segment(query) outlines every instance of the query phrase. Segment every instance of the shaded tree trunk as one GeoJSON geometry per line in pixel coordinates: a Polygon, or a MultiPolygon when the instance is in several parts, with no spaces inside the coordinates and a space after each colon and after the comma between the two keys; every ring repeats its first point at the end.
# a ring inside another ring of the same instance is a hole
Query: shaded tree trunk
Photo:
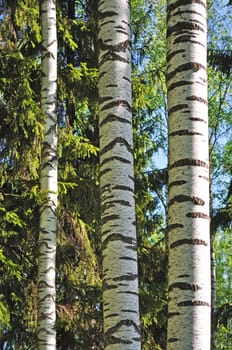
{"type": "Polygon", "coordinates": [[[44,134],[41,153],[41,192],[44,198],[40,216],[40,229],[38,247],[39,247],[38,264],[38,309],[37,332],[38,341],[37,348],[40,350],[56,350],[56,335],[55,326],[56,316],[55,267],[56,245],[57,217],[56,211],[57,207],[57,130],[56,104],[57,84],[57,45],[56,22],[56,4],[55,0],[43,0],[41,3],[41,21],[42,43],[42,74],[41,97],[41,108],[43,119],[44,134]]]}
{"type": "Polygon", "coordinates": [[[102,246],[103,270],[103,301],[105,349],[116,350],[124,349],[131,350],[140,350],[139,314],[138,301],[137,243],[136,238],[134,190],[132,132],[131,83],[130,14],[129,2],[125,0],[101,0],[98,4],[99,28],[98,44],[99,48],[99,109],[100,149],[100,174],[101,208],[102,246]]]}
{"type": "Polygon", "coordinates": [[[206,59],[207,55],[206,40],[207,27],[206,20],[206,1],[181,1],[167,0],[167,77],[168,99],[169,129],[169,207],[168,211],[169,251],[169,279],[168,324],[167,349],[184,350],[210,350],[210,315],[211,297],[210,288],[211,284],[210,255],[209,200],[208,120],[207,95],[207,76],[206,59]]]}

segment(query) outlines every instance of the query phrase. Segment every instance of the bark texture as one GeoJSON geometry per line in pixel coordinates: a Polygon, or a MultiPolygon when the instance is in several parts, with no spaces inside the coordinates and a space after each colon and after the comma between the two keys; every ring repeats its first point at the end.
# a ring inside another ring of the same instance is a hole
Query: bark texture
{"type": "Polygon", "coordinates": [[[169,208],[168,223],[169,239],[169,282],[168,323],[167,350],[210,350],[210,306],[211,302],[210,287],[210,244],[209,221],[209,181],[208,136],[207,80],[206,56],[207,58],[206,37],[207,28],[206,19],[206,0],[167,0],[167,77],[168,99],[169,129],[169,208]]]}
{"type": "Polygon", "coordinates": [[[44,197],[44,201],[41,209],[40,220],[40,229],[38,247],[39,251],[38,258],[38,310],[37,331],[38,343],[37,348],[40,350],[56,350],[56,338],[55,323],[56,319],[55,294],[55,267],[56,245],[57,215],[56,211],[57,207],[57,130],[56,104],[57,82],[57,45],[56,22],[56,4],[55,0],[45,0],[41,2],[41,21],[42,43],[42,74],[41,97],[41,107],[43,118],[44,136],[42,144],[41,159],[41,191],[44,197]]]}
{"type": "Polygon", "coordinates": [[[138,300],[137,248],[135,218],[133,163],[132,124],[131,91],[131,60],[130,37],[130,13],[129,0],[99,0],[98,5],[99,31],[98,39],[99,51],[99,115],[100,145],[100,172],[101,206],[102,244],[103,276],[104,289],[103,293],[105,349],[116,350],[140,350],[140,340],[138,300]]]}

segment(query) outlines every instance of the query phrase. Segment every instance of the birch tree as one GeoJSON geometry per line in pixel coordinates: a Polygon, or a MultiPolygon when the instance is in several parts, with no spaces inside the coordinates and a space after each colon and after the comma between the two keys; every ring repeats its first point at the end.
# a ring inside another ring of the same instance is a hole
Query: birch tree
{"type": "Polygon", "coordinates": [[[207,79],[206,59],[207,55],[206,42],[206,1],[181,1],[167,0],[167,75],[169,130],[169,213],[168,217],[169,245],[169,276],[168,329],[167,346],[168,350],[210,349],[210,245],[209,222],[209,181],[208,136],[207,79]]]}
{"type": "Polygon", "coordinates": [[[105,349],[116,350],[122,349],[133,350],[140,349],[140,339],[138,301],[137,245],[136,240],[134,193],[133,160],[131,90],[131,60],[130,37],[130,5],[128,0],[103,0],[98,2],[99,32],[98,40],[99,50],[99,114],[100,144],[100,175],[101,209],[102,249],[103,269],[103,301],[104,323],[105,349]]]}
{"type": "Polygon", "coordinates": [[[42,45],[42,73],[41,96],[41,108],[43,119],[44,134],[43,138],[41,154],[41,191],[44,197],[44,201],[41,209],[40,220],[40,227],[38,247],[39,247],[38,264],[38,314],[37,327],[38,349],[44,349],[49,350],[56,349],[56,339],[55,322],[56,318],[55,295],[55,267],[56,245],[57,215],[56,216],[57,202],[57,129],[56,106],[57,80],[57,45],[56,22],[56,4],[55,0],[45,0],[41,2],[41,23],[42,45]]]}

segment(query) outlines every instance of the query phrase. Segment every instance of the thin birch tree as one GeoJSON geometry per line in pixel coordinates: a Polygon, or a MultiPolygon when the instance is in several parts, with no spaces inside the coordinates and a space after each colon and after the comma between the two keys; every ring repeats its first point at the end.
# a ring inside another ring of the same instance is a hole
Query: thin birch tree
{"type": "Polygon", "coordinates": [[[167,77],[168,99],[169,133],[169,198],[168,221],[169,243],[169,285],[167,349],[184,350],[210,350],[210,306],[211,302],[210,283],[210,247],[209,212],[209,173],[207,83],[207,74],[206,61],[207,57],[206,36],[207,32],[206,13],[206,1],[187,0],[183,1],[167,0],[167,77]]]}
{"type": "Polygon", "coordinates": [[[43,120],[44,135],[43,137],[41,155],[41,192],[44,197],[40,215],[40,228],[38,246],[39,250],[38,255],[38,308],[37,331],[38,342],[37,347],[40,350],[56,350],[56,333],[55,329],[56,313],[55,263],[56,249],[57,213],[57,194],[58,190],[57,181],[57,128],[56,105],[57,83],[57,43],[56,20],[56,0],[43,0],[41,3],[41,23],[42,45],[42,73],[41,96],[41,108],[43,120]]]}
{"type": "Polygon", "coordinates": [[[99,28],[98,43],[99,47],[99,116],[100,146],[100,175],[101,209],[102,249],[103,269],[103,301],[105,349],[116,350],[140,350],[139,312],[138,301],[137,243],[136,238],[134,192],[133,159],[132,124],[131,89],[131,59],[130,36],[130,5],[128,0],[100,0],[98,4],[99,28]]]}

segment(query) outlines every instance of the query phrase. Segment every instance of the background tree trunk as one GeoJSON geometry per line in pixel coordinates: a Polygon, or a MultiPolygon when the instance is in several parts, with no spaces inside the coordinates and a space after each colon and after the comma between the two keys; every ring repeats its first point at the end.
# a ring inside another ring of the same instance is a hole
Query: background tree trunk
{"type": "Polygon", "coordinates": [[[214,247],[214,236],[211,232],[211,280],[211,345],[210,349],[212,350],[216,350],[217,348],[217,331],[216,306],[216,298],[217,300],[216,293],[216,282],[217,284],[216,277],[216,265],[214,247]]]}
{"type": "Polygon", "coordinates": [[[39,241],[38,244],[39,249],[38,264],[38,316],[37,327],[38,349],[56,350],[56,333],[55,329],[56,311],[55,302],[56,304],[55,267],[56,245],[57,215],[56,211],[57,207],[57,130],[56,104],[57,84],[57,45],[56,22],[56,4],[54,0],[44,0],[41,4],[42,53],[42,75],[41,98],[41,107],[43,119],[44,137],[42,144],[41,159],[41,192],[44,197],[43,204],[41,208],[39,241]]]}
{"type": "Polygon", "coordinates": [[[206,59],[207,55],[206,42],[206,1],[179,1],[169,0],[167,10],[167,76],[169,127],[169,214],[168,218],[169,244],[169,278],[168,327],[167,350],[210,349],[210,306],[211,302],[210,287],[210,244],[209,221],[209,181],[208,136],[207,80],[206,59]]]}

